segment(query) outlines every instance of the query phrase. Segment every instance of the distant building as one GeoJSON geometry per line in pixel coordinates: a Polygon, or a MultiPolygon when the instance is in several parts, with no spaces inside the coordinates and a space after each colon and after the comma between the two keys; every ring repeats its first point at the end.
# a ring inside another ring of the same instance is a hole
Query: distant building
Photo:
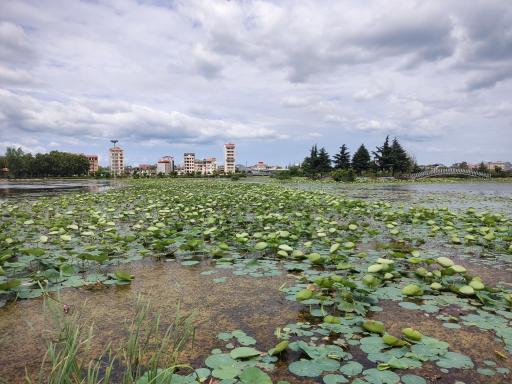
{"type": "Polygon", "coordinates": [[[425,170],[432,170],[441,168],[445,168],[447,167],[443,164],[439,163],[434,163],[436,164],[420,165],[419,167],[420,169],[425,170]]]}
{"type": "Polygon", "coordinates": [[[494,161],[492,162],[487,162],[486,165],[489,170],[493,171],[497,168],[499,168],[503,171],[508,171],[512,170],[512,163],[508,162],[500,161],[494,161]]]}
{"type": "Polygon", "coordinates": [[[224,146],[224,173],[228,174],[233,173],[235,173],[236,170],[235,165],[235,144],[231,143],[226,143],[224,146]]]}
{"type": "Polygon", "coordinates": [[[124,172],[124,150],[117,146],[115,146],[109,149],[110,169],[111,174],[116,175],[122,175],[124,172]]]}
{"type": "Polygon", "coordinates": [[[216,158],[211,157],[206,159],[200,160],[195,160],[195,173],[199,173],[202,175],[211,175],[215,173],[217,169],[216,160],[216,158]]]}
{"type": "Polygon", "coordinates": [[[98,156],[96,155],[86,155],[86,156],[89,161],[89,172],[87,173],[92,174],[98,172],[99,166],[98,160],[98,156]]]}
{"type": "Polygon", "coordinates": [[[195,173],[195,167],[196,169],[195,160],[195,153],[184,153],[184,165],[183,169],[184,173],[188,174],[192,174],[195,173]]]}
{"type": "Polygon", "coordinates": [[[282,167],[278,166],[274,166],[266,164],[262,161],[260,161],[254,165],[247,167],[247,172],[248,172],[254,175],[267,175],[274,171],[282,170],[282,167]]]}
{"type": "Polygon", "coordinates": [[[156,169],[157,174],[169,174],[173,172],[174,172],[174,161],[173,157],[169,156],[165,156],[165,157],[158,161],[156,169]]]}

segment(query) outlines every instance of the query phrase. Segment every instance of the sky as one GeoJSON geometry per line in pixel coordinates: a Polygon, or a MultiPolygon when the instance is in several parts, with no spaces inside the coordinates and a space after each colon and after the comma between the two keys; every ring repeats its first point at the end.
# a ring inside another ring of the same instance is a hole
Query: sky
{"type": "Polygon", "coordinates": [[[345,143],[353,153],[363,142],[371,151],[388,136],[397,137],[420,164],[512,160],[512,2],[508,0],[481,0],[253,1],[217,0],[149,1],[0,0],[0,152],[12,145],[33,153],[57,150],[100,155],[101,164],[106,164],[111,139],[119,140],[128,164],[155,163],[161,156],[172,155],[181,164],[184,152],[195,152],[197,157],[215,156],[222,162],[224,142],[237,144],[237,163],[252,165],[258,161],[282,165],[300,162],[314,143],[325,147],[332,156],[345,143]]]}

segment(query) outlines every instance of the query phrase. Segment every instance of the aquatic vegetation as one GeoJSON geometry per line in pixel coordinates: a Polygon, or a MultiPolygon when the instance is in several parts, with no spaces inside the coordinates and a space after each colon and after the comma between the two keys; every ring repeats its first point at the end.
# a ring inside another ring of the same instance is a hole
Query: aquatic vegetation
{"type": "MultiPolygon", "coordinates": [[[[472,264],[463,255],[478,255],[485,261],[487,256],[508,265],[512,241],[512,221],[506,214],[471,208],[457,209],[416,205],[407,207],[380,200],[351,198],[333,193],[303,190],[275,184],[164,179],[160,180],[139,180],[125,188],[97,194],[82,193],[57,197],[44,197],[22,203],[13,199],[0,203],[0,294],[5,300],[33,298],[65,288],[93,287],[107,290],[111,286],[137,284],[137,275],[130,271],[130,263],[149,259],[171,263],[222,285],[228,284],[232,275],[253,279],[280,276],[287,279],[277,294],[302,308],[301,321],[279,327],[272,345],[262,346],[256,338],[242,330],[227,330],[218,335],[219,346],[205,359],[201,374],[182,380],[203,381],[210,377],[229,383],[269,383],[278,362],[285,365],[291,377],[306,377],[330,383],[422,383],[421,371],[426,363],[444,370],[473,370],[483,376],[508,374],[505,366],[485,366],[467,351],[452,348],[450,342],[439,339],[422,327],[421,316],[426,315],[455,334],[460,329],[470,328],[496,336],[507,352],[512,353],[511,311],[512,291],[481,274],[480,265],[472,264]],[[385,311],[387,301],[397,303],[398,308],[416,313],[417,320],[396,328],[392,320],[375,320],[374,315],[385,311]],[[203,263],[209,270],[196,271],[203,263]]],[[[161,364],[154,364],[148,372],[137,366],[138,354],[130,352],[123,360],[142,384],[166,373],[161,364]]],[[[128,350],[138,351],[138,341],[134,340],[128,350]]]]}
{"type": "MultiPolygon", "coordinates": [[[[25,382],[44,384],[100,383],[105,384],[112,383],[135,384],[155,383],[168,384],[176,382],[182,378],[176,371],[181,367],[180,362],[181,353],[192,343],[194,334],[193,315],[181,315],[179,303],[176,308],[175,317],[167,327],[162,330],[162,320],[158,314],[154,316],[150,303],[144,303],[140,297],[135,307],[133,319],[128,323],[126,339],[119,348],[114,348],[110,342],[106,344],[103,350],[96,356],[91,350],[91,341],[94,336],[94,326],[81,323],[77,312],[71,315],[62,312],[60,300],[47,299],[45,304],[54,319],[55,337],[49,343],[46,356],[37,379],[32,379],[27,373],[25,382]]],[[[188,376],[194,381],[199,375],[195,372],[188,376]]]]}

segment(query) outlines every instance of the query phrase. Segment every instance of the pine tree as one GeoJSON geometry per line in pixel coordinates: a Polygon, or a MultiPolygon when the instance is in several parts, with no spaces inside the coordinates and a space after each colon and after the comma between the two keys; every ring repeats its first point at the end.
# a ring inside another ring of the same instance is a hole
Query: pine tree
{"type": "Polygon", "coordinates": [[[321,178],[322,177],[330,172],[331,168],[331,160],[327,152],[323,146],[318,153],[318,163],[316,169],[317,173],[319,173],[321,178]]]}
{"type": "Polygon", "coordinates": [[[316,169],[318,166],[318,153],[317,146],[315,145],[311,148],[310,152],[310,156],[306,157],[305,158],[303,162],[302,167],[304,171],[304,174],[309,177],[314,177],[316,173],[316,169]]]}
{"type": "Polygon", "coordinates": [[[488,169],[484,162],[482,161],[479,165],[477,170],[480,172],[488,172],[488,169]]]}
{"type": "Polygon", "coordinates": [[[384,144],[380,147],[376,147],[376,151],[371,152],[374,156],[375,161],[378,167],[382,171],[389,171],[393,165],[392,152],[391,147],[389,144],[389,135],[387,135],[384,144]]]}
{"type": "Polygon", "coordinates": [[[350,168],[350,154],[345,144],[343,144],[340,148],[340,152],[335,155],[334,156],[334,168],[339,169],[346,169],[350,168]]]}
{"type": "Polygon", "coordinates": [[[352,159],[352,167],[359,175],[364,171],[366,171],[370,169],[370,155],[363,143],[359,148],[354,155],[352,159]]]}
{"type": "Polygon", "coordinates": [[[391,147],[391,167],[393,175],[397,172],[403,173],[409,170],[411,163],[409,158],[406,152],[401,145],[396,137],[393,140],[391,147]]]}

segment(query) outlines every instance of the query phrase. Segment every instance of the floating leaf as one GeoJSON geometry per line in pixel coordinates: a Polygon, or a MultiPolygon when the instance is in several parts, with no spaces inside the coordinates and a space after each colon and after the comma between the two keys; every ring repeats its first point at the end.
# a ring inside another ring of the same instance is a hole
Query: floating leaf
{"type": "Polygon", "coordinates": [[[261,355],[260,354],[260,352],[255,349],[251,347],[240,347],[233,349],[230,353],[230,357],[234,359],[243,359],[261,355]]]}
{"type": "Polygon", "coordinates": [[[132,281],[135,277],[135,276],[126,271],[120,270],[116,270],[118,271],[114,271],[114,274],[115,278],[121,281],[132,281]]]}
{"type": "Polygon", "coordinates": [[[272,381],[268,375],[260,369],[256,367],[249,367],[244,370],[240,375],[240,381],[245,384],[272,384],[272,381]]]}
{"type": "Polygon", "coordinates": [[[473,368],[474,365],[470,357],[456,352],[448,352],[440,357],[436,363],[439,367],[448,369],[452,368],[463,369],[473,368]]]}
{"type": "Polygon", "coordinates": [[[381,322],[373,320],[368,320],[363,322],[362,327],[366,330],[370,332],[375,333],[384,334],[385,330],[384,324],[381,322]]]}
{"type": "Polygon", "coordinates": [[[412,328],[404,328],[403,330],[402,328],[402,333],[409,339],[415,341],[419,341],[421,340],[423,335],[418,331],[412,328]]]}

